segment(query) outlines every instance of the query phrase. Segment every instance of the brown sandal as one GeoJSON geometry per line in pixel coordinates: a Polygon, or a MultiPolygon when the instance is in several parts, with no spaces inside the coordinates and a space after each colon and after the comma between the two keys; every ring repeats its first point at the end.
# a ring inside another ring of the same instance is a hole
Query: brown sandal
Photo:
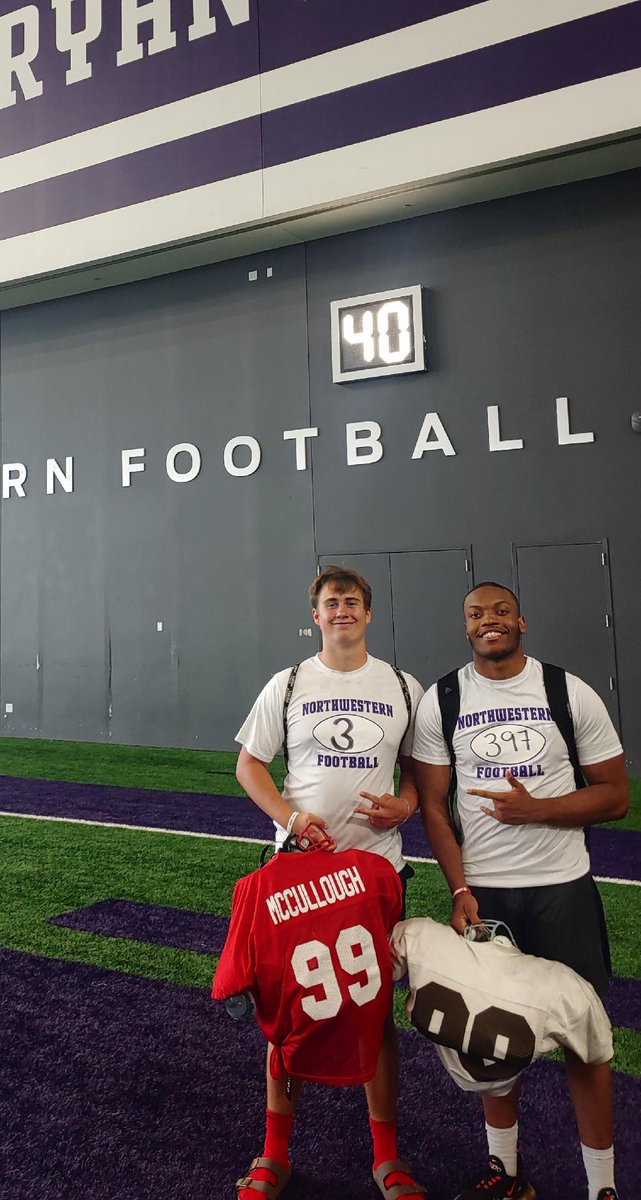
{"type": "Polygon", "coordinates": [[[404,1173],[412,1179],[412,1171],[409,1163],[399,1160],[383,1162],[375,1171],[373,1168],[373,1178],[385,1200],[400,1200],[405,1197],[414,1196],[427,1196],[426,1189],[414,1180],[412,1184],[397,1184],[387,1185],[386,1180],[397,1172],[404,1173]]]}
{"type": "Polygon", "coordinates": [[[268,1200],[277,1200],[284,1188],[290,1180],[292,1172],[291,1166],[287,1167],[279,1161],[269,1157],[258,1156],[252,1160],[245,1176],[237,1180],[235,1186],[238,1194],[242,1188],[253,1190],[266,1196],[268,1200]],[[252,1176],[252,1172],[261,1168],[270,1171],[274,1177],[275,1182],[255,1180],[252,1176]]]}

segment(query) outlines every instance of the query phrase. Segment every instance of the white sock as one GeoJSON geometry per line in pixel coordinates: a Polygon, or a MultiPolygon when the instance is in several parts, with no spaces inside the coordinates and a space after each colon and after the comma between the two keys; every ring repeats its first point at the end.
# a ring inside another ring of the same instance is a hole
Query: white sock
{"type": "Polygon", "coordinates": [[[589,1193],[588,1200],[597,1200],[598,1194],[601,1189],[608,1187],[614,1189],[614,1150],[612,1145],[606,1149],[595,1149],[581,1144],[581,1148],[588,1184],[589,1193]]]}
{"type": "Polygon", "coordinates": [[[514,1177],[517,1173],[517,1154],[518,1120],[511,1128],[498,1128],[485,1124],[490,1156],[496,1156],[501,1160],[508,1176],[514,1177]]]}

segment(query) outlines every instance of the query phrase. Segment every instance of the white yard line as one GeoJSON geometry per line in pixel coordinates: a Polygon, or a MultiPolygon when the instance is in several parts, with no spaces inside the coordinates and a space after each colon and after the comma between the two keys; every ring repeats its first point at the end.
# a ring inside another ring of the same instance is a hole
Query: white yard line
{"type": "MultiPolygon", "coordinates": [[[[34,820],[64,822],[83,825],[123,829],[180,836],[219,840],[237,841],[251,844],[266,845],[270,839],[246,837],[238,835],[218,834],[188,830],[168,829],[163,827],[145,826],[117,822],[16,812],[0,810],[0,816],[34,820]]],[[[641,880],[634,880],[615,877],[595,876],[597,882],[612,883],[628,886],[641,886],[641,880]]],[[[436,865],[436,859],[428,857],[405,855],[407,861],[436,865]]]]}

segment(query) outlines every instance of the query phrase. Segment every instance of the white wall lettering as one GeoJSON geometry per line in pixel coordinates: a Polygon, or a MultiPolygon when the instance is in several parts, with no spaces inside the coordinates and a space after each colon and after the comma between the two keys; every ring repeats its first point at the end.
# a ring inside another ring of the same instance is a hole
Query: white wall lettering
{"type": "Polygon", "coordinates": [[[139,458],[143,458],[146,452],[144,448],[122,450],[121,455],[122,486],[127,487],[131,486],[131,474],[139,472],[145,472],[145,462],[135,462],[134,459],[139,458]]]}
{"type": "Polygon", "coordinates": [[[305,428],[283,431],[283,440],[294,440],[296,447],[296,469],[299,471],[307,469],[307,440],[318,436],[318,427],[305,428]]]}
{"type": "Polygon", "coordinates": [[[46,466],[46,493],[50,495],[55,493],[55,484],[56,480],[60,483],[64,491],[68,493],[73,492],[74,485],[73,476],[73,457],[67,456],[65,459],[65,466],[64,471],[56,459],[47,459],[46,466]]]}
{"type": "Polygon", "coordinates": [[[376,422],[367,421],[358,423],[347,423],[346,428],[347,458],[347,465],[361,465],[375,463],[383,457],[383,447],[380,440],[382,430],[380,425],[376,422]]]}
{"type": "MultiPolygon", "coordinates": [[[[41,24],[43,37],[54,38],[60,64],[66,66],[65,81],[68,86],[92,78],[95,69],[88,49],[103,35],[103,13],[115,8],[120,18],[120,45],[116,55],[116,65],[121,67],[176,48],[179,40],[185,45],[185,32],[190,42],[216,33],[223,12],[231,27],[237,27],[252,20],[250,0],[191,0],[191,4],[169,0],[48,0],[54,16],[54,21],[46,20],[47,0],[42,5],[26,4],[0,16],[0,110],[15,105],[18,100],[31,100],[43,95],[45,85],[36,75],[36,61],[41,49],[41,24]],[[191,20],[187,27],[182,23],[191,20]]],[[[54,61],[53,46],[46,45],[47,62],[54,61]]]]}
{"type": "MultiPolygon", "coordinates": [[[[347,465],[352,466],[378,463],[383,457],[382,426],[376,421],[362,420],[345,424],[347,465]]],[[[228,439],[223,451],[224,471],[235,477],[252,476],[262,463],[262,446],[254,436],[247,434],[228,439]]],[[[190,482],[198,477],[202,470],[202,453],[198,446],[190,442],[179,442],[170,447],[164,458],[168,480],[178,483],[190,482]]],[[[445,457],[455,456],[457,452],[437,411],[425,414],[411,454],[412,460],[419,460],[429,451],[440,451],[445,457]]],[[[68,455],[63,461],[52,457],[46,459],[46,495],[52,495],[61,490],[67,493],[75,491],[75,459],[68,455]]],[[[282,430],[282,440],[294,442],[296,471],[306,471],[310,465],[310,443],[319,436],[318,426],[282,430]]],[[[556,398],[556,429],[559,445],[590,444],[596,440],[593,432],[571,433],[568,402],[566,397],[556,398]]],[[[2,478],[2,498],[24,497],[28,471],[24,463],[4,463],[2,478]]],[[[490,451],[524,448],[523,439],[504,439],[501,434],[499,405],[486,407],[490,451]]],[[[128,448],[121,451],[121,483],[124,488],[132,487],[132,475],[146,472],[146,448],[128,448]]],[[[482,414],[478,409],[475,421],[475,452],[483,449],[482,414]]],[[[280,436],[274,431],[273,438],[280,436]]]]}
{"type": "MultiPolygon", "coordinates": [[[[216,32],[217,25],[215,16],[210,14],[211,0],[193,0],[193,21],[188,30],[189,40],[195,40],[216,32]]],[[[249,21],[250,17],[249,6],[249,0],[222,0],[223,6],[232,25],[236,25],[249,21]]]]}
{"type": "Polygon", "coordinates": [[[142,4],[136,0],[121,0],[121,48],[117,54],[117,65],[121,66],[142,59],[144,52],[144,46],[138,37],[140,25],[151,21],[153,25],[152,36],[147,45],[147,55],[153,55],[174,48],[176,44],[176,35],[171,26],[171,7],[170,0],[146,0],[142,4]]]}
{"type": "Polygon", "coordinates": [[[3,499],[8,499],[13,489],[18,497],[25,497],[26,493],[23,485],[26,481],[27,477],[27,470],[25,465],[21,463],[7,463],[2,465],[2,491],[3,499]]]}
{"type": "Polygon", "coordinates": [[[594,432],[572,433],[570,431],[569,406],[568,397],[558,397],[556,401],[557,432],[559,445],[582,444],[594,442],[595,437],[594,432]]]}
{"type": "Polygon", "coordinates": [[[200,452],[196,446],[190,443],[180,443],[171,447],[166,457],[166,469],[168,477],[175,482],[190,482],[198,476],[201,468],[201,457],[200,452]],[[182,453],[187,454],[191,460],[191,466],[184,472],[178,472],[176,468],[176,457],[182,453]]]}
{"type": "Polygon", "coordinates": [[[441,450],[445,456],[455,456],[456,452],[438,414],[434,413],[427,413],[424,419],[412,455],[412,459],[420,459],[426,451],[441,450]]]}
{"type": "Polygon", "coordinates": [[[5,16],[0,17],[0,110],[16,103],[17,94],[12,86],[14,74],[26,101],[42,95],[43,85],[35,76],[30,65],[37,56],[39,48],[39,10],[34,4],[23,7],[5,16]],[[17,39],[23,48],[13,55],[14,33],[22,25],[22,30],[17,39]]]}
{"type": "Polygon", "coordinates": [[[489,434],[489,448],[490,452],[523,449],[524,444],[522,439],[502,440],[500,426],[500,409],[498,405],[487,406],[488,436],[489,434]]]}
{"type": "Polygon", "coordinates": [[[246,476],[254,473],[259,467],[261,460],[261,447],[257,440],[250,436],[239,436],[228,441],[224,450],[224,465],[229,474],[236,476],[246,476]],[[234,462],[234,452],[238,446],[247,446],[250,451],[250,461],[245,467],[237,467],[234,462]]]}
{"type": "Polygon", "coordinates": [[[74,83],[92,77],[92,66],[87,57],[87,46],[98,38],[102,30],[102,0],[86,0],[82,3],[78,0],[50,0],[56,19],[56,45],[58,52],[70,54],[70,65],[66,73],[66,84],[70,85],[74,83]],[[84,13],[84,28],[78,29],[78,18],[72,20],[72,9],[74,18],[76,13],[84,13]]]}

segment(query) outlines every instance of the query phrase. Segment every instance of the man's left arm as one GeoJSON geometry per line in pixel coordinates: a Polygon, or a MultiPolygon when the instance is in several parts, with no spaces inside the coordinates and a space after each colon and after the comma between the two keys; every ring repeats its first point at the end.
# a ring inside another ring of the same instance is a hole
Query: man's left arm
{"type": "Polygon", "coordinates": [[[629,788],[624,755],[620,754],[602,762],[583,766],[582,771],[587,781],[587,787],[561,796],[549,797],[533,797],[518,777],[508,774],[506,778],[510,785],[509,790],[499,792],[472,788],[468,793],[492,801],[492,807],[481,805],[482,811],[500,823],[517,825],[539,823],[565,828],[580,827],[596,823],[624,819],[629,807],[629,788]]]}

